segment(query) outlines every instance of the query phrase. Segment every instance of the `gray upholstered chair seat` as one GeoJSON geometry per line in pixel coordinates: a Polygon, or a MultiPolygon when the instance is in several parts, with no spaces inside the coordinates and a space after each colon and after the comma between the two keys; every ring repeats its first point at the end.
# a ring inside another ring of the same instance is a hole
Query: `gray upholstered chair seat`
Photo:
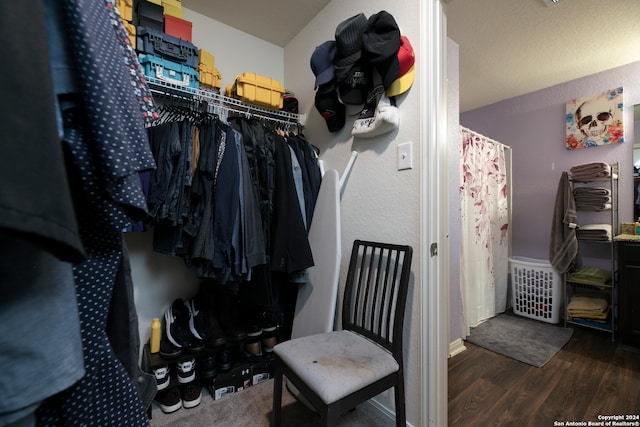
{"type": "Polygon", "coordinates": [[[304,337],[284,342],[275,346],[274,351],[281,360],[285,363],[328,405],[398,370],[399,366],[390,352],[369,340],[351,331],[343,330],[304,337]]]}

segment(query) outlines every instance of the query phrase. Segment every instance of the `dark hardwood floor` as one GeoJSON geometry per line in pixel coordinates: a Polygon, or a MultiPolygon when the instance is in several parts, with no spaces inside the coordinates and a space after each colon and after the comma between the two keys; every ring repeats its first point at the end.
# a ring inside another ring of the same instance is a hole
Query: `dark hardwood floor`
{"type": "Polygon", "coordinates": [[[492,352],[465,341],[466,350],[450,359],[448,363],[448,416],[449,426],[475,427],[480,426],[529,426],[534,427],[557,426],[570,421],[577,422],[601,421],[598,415],[640,416],[640,351],[623,347],[612,341],[610,335],[574,325],[574,334],[568,343],[543,368],[537,368],[492,352]]]}

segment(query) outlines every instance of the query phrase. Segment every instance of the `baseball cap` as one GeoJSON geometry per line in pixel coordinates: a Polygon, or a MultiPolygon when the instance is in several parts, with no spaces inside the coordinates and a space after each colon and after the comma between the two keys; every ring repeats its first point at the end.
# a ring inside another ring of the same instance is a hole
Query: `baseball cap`
{"type": "Polygon", "coordinates": [[[336,44],[335,40],[329,40],[316,47],[310,59],[310,65],[313,72],[316,77],[314,89],[333,80],[334,76],[334,67],[333,63],[335,58],[336,48],[336,44]]]}
{"type": "Polygon", "coordinates": [[[340,82],[338,85],[338,91],[341,102],[350,105],[362,105],[366,102],[367,95],[372,86],[372,67],[365,61],[361,59],[352,67],[344,81],[340,82]]]}
{"type": "Polygon", "coordinates": [[[329,85],[324,85],[317,90],[315,96],[315,104],[316,108],[323,118],[325,119],[327,127],[330,132],[335,132],[343,128],[346,120],[345,113],[345,106],[340,102],[335,86],[331,84],[329,85]]]}
{"type": "Polygon", "coordinates": [[[361,48],[363,32],[367,24],[367,18],[362,12],[341,22],[336,28],[335,34],[336,50],[334,62],[335,76],[338,83],[342,83],[348,78],[352,68],[360,59],[362,55],[361,48]]]}
{"type": "Polygon", "coordinates": [[[407,91],[411,87],[415,77],[415,55],[409,40],[406,36],[401,36],[400,39],[401,43],[397,53],[398,69],[398,74],[392,82],[386,89],[387,96],[391,97],[399,95],[407,91]]]}
{"type": "Polygon", "coordinates": [[[400,31],[394,17],[386,11],[383,10],[369,18],[362,37],[362,51],[368,62],[376,68],[381,74],[385,89],[396,79],[399,74],[399,68],[397,54],[401,44],[400,37],[400,31]]]}
{"type": "Polygon", "coordinates": [[[377,85],[369,92],[366,103],[358,118],[354,121],[351,134],[355,137],[366,138],[372,138],[392,131],[398,128],[399,124],[399,111],[394,101],[386,96],[383,85],[377,85]]]}

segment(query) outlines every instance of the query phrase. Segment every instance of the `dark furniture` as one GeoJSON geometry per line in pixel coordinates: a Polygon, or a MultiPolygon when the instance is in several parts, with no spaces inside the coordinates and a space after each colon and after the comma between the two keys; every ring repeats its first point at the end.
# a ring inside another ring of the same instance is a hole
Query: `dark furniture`
{"type": "Polygon", "coordinates": [[[618,243],[619,281],[620,298],[619,299],[619,340],[624,345],[640,348],[640,241],[630,242],[623,241],[618,243]]]}
{"type": "Polygon", "coordinates": [[[346,281],[342,309],[342,330],[298,338],[280,343],[273,348],[276,355],[273,407],[274,426],[281,426],[281,406],[283,374],[302,396],[320,414],[323,426],[334,426],[342,413],[394,386],[395,398],[396,426],[406,426],[403,368],[403,324],[413,250],[410,246],[379,243],[356,240],[353,245],[346,281]]]}

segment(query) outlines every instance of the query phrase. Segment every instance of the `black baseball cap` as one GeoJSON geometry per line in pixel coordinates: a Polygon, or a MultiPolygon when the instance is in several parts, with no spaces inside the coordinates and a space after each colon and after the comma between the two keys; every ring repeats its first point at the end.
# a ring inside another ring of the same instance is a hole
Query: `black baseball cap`
{"type": "Polygon", "coordinates": [[[336,48],[336,52],[334,62],[335,76],[338,83],[344,82],[348,77],[352,68],[362,56],[361,48],[362,40],[362,35],[367,23],[367,18],[362,12],[341,22],[336,28],[335,34],[336,48]]]}
{"type": "Polygon", "coordinates": [[[333,84],[324,85],[317,90],[315,96],[315,107],[325,120],[327,127],[330,132],[335,132],[343,128],[346,120],[345,107],[340,101],[335,87],[333,84]]]}
{"type": "Polygon", "coordinates": [[[399,68],[397,56],[401,43],[401,36],[399,28],[393,16],[386,11],[383,10],[378,13],[371,16],[368,20],[362,36],[362,46],[363,56],[369,64],[376,68],[382,77],[383,85],[386,90],[398,76],[399,72],[399,68]]]}

